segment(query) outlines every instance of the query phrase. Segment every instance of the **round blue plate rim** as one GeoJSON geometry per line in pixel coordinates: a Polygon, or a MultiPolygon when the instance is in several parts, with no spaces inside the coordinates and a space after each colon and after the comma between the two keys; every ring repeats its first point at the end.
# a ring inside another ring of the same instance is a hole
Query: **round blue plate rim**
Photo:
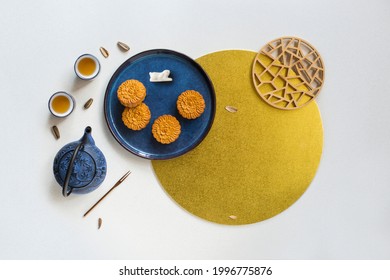
{"type": "Polygon", "coordinates": [[[121,64],[111,77],[105,92],[104,105],[104,112],[105,120],[110,131],[115,140],[124,148],[131,153],[139,157],[152,160],[162,160],[174,158],[182,155],[192,150],[199,145],[208,134],[212,126],[215,117],[216,107],[216,97],[214,87],[211,80],[205,71],[196,61],[184,54],[179,52],[167,49],[153,49],[141,52],[131,57],[121,64]],[[116,98],[116,95],[111,94],[113,84],[114,84],[122,72],[137,61],[151,55],[168,55],[184,61],[193,67],[203,77],[205,85],[208,89],[209,97],[209,105],[206,101],[206,106],[210,106],[210,115],[207,121],[206,127],[201,131],[198,132],[198,136],[196,140],[187,146],[177,151],[163,154],[151,153],[146,152],[134,147],[127,140],[126,142],[122,140],[122,136],[119,131],[115,128],[114,123],[117,121],[122,122],[122,120],[115,120],[110,117],[109,98],[116,98]]]}

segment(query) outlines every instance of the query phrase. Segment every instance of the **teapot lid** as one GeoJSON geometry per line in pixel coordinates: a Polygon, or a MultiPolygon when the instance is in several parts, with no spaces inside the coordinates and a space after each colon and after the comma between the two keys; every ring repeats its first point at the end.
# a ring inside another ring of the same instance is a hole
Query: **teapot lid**
{"type": "MultiPolygon", "coordinates": [[[[81,188],[86,186],[91,183],[95,176],[96,172],[96,165],[95,161],[91,155],[86,150],[85,152],[85,147],[81,147],[75,158],[69,181],[69,187],[74,188],[81,188]]],[[[68,168],[74,152],[75,146],[71,146],[67,152],[59,159],[58,166],[58,174],[60,181],[61,186],[64,182],[67,174],[68,168]]]]}

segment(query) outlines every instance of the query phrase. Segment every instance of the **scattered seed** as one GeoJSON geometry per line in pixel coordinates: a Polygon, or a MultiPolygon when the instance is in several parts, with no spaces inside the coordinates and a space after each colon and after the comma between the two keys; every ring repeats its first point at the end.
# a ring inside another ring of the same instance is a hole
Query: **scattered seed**
{"type": "Polygon", "coordinates": [[[93,99],[92,98],[88,99],[88,101],[84,104],[84,108],[87,109],[92,105],[93,101],[93,99]]]}
{"type": "Polygon", "coordinates": [[[122,42],[118,41],[117,44],[120,49],[125,52],[130,50],[130,47],[126,44],[122,42]]]}
{"type": "Polygon", "coordinates": [[[237,112],[238,110],[236,107],[232,106],[226,106],[225,109],[230,112],[233,113],[237,112]]]}
{"type": "Polygon", "coordinates": [[[59,139],[60,137],[60,133],[58,127],[54,125],[53,127],[52,125],[52,131],[55,138],[55,139],[59,139]]]}
{"type": "Polygon", "coordinates": [[[237,218],[237,216],[233,215],[232,215],[228,217],[231,219],[234,220],[238,219],[237,218]]]}
{"type": "Polygon", "coordinates": [[[102,55],[106,58],[109,56],[109,52],[103,47],[100,47],[100,51],[102,55]]]}
{"type": "Polygon", "coordinates": [[[98,229],[100,229],[102,225],[102,220],[100,217],[98,220],[98,229]]]}

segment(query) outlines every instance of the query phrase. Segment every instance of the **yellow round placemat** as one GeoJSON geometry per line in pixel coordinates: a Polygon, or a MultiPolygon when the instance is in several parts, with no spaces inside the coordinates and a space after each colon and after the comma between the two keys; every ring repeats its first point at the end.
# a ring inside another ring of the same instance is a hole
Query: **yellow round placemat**
{"type": "Polygon", "coordinates": [[[229,50],[208,54],[196,60],[209,75],[215,87],[217,103],[214,123],[208,135],[198,147],[184,155],[174,159],[152,162],[156,175],[164,189],[178,204],[191,213],[204,219],[217,223],[234,225],[254,223],[273,217],[292,205],[307,189],[315,174],[320,161],[323,143],[323,129],[319,110],[316,103],[312,102],[300,110],[288,111],[279,110],[270,106],[261,99],[254,88],[251,78],[251,68],[257,53],[251,51],[229,50]],[[226,110],[226,106],[237,107],[237,113],[226,110]]]}

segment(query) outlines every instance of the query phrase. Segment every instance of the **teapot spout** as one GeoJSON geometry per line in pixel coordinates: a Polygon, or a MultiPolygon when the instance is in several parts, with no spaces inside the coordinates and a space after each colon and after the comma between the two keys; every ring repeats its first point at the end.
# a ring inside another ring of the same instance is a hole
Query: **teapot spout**
{"type": "Polygon", "coordinates": [[[85,145],[95,145],[95,142],[91,135],[92,129],[90,126],[87,126],[85,129],[84,134],[82,138],[79,140],[85,145]]]}

